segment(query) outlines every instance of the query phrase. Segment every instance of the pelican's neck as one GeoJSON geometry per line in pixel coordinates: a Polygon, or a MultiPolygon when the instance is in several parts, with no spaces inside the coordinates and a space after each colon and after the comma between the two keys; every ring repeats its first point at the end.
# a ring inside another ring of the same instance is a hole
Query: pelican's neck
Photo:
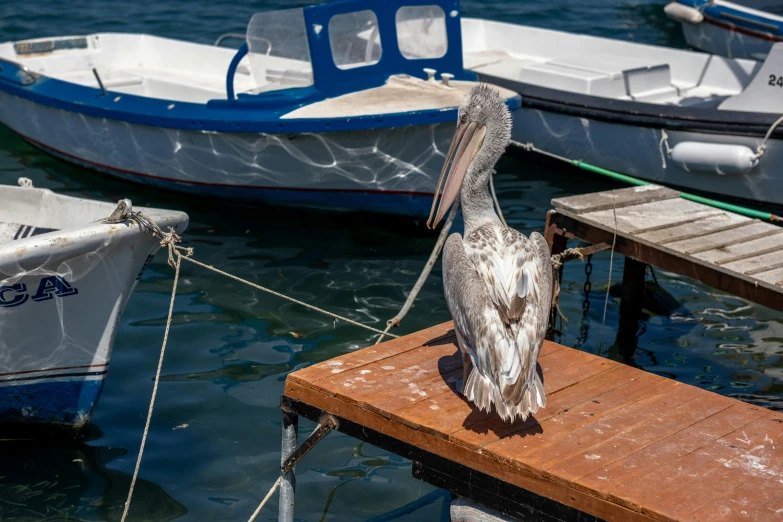
{"type": "Polygon", "coordinates": [[[468,171],[465,182],[461,190],[461,203],[465,229],[464,234],[464,238],[469,235],[476,229],[487,224],[502,225],[495,211],[492,199],[488,190],[488,182],[492,172],[491,168],[474,173],[468,171]]]}

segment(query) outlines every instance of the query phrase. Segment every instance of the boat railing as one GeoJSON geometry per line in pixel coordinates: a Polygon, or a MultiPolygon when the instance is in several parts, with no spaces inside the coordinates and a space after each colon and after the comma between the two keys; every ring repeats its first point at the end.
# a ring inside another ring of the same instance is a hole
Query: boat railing
{"type": "Polygon", "coordinates": [[[4,64],[8,65],[17,69],[19,74],[26,76],[26,80],[18,77],[18,82],[24,85],[31,85],[37,81],[38,75],[29,71],[27,67],[20,63],[12,60],[0,57],[0,79],[4,79],[11,80],[11,78],[4,78],[3,69],[4,64]]]}
{"type": "MultiPolygon", "coordinates": [[[[224,33],[217,38],[213,46],[219,46],[224,40],[229,39],[237,39],[246,40],[246,35],[239,33],[224,33]]],[[[259,36],[255,36],[254,39],[258,39],[266,43],[268,47],[265,55],[270,55],[272,48],[272,42],[268,39],[259,36]]]]}

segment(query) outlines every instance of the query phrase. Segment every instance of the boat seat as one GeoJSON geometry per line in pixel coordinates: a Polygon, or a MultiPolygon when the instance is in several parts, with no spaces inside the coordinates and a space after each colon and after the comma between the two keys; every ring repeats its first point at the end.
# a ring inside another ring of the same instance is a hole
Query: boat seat
{"type": "MultiPolygon", "coordinates": [[[[138,75],[128,73],[124,71],[112,70],[104,70],[98,69],[99,75],[104,86],[107,90],[116,88],[143,84],[144,78],[138,75]]],[[[97,82],[92,70],[81,70],[58,76],[63,80],[91,87],[98,87],[97,82]]]]}
{"type": "Polygon", "coordinates": [[[0,222],[0,243],[2,243],[14,240],[22,239],[55,231],[56,229],[45,228],[15,223],[0,222]]]}
{"type": "Polygon", "coordinates": [[[575,55],[544,62],[533,60],[506,59],[477,68],[477,72],[504,77],[515,77],[524,82],[545,87],[582,94],[621,99],[630,99],[654,102],[666,100],[678,96],[679,90],[672,84],[669,64],[650,64],[637,58],[619,56],[575,55]]]}
{"type": "Polygon", "coordinates": [[[245,91],[246,94],[259,94],[265,92],[290,88],[305,87],[313,85],[313,77],[311,71],[292,69],[266,69],[266,77],[267,83],[258,87],[245,91]]]}

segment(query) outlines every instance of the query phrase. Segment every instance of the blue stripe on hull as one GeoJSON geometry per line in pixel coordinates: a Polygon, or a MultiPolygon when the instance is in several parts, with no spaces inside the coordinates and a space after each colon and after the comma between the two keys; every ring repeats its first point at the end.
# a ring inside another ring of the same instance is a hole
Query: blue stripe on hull
{"type": "Polygon", "coordinates": [[[102,375],[99,379],[87,380],[82,379],[39,382],[0,387],[0,423],[7,423],[33,425],[51,424],[81,428],[87,425],[98,401],[103,385],[104,379],[102,375]]]}
{"type": "Polygon", "coordinates": [[[220,185],[199,185],[155,177],[140,176],[96,165],[62,153],[43,144],[22,136],[30,144],[65,161],[79,165],[92,170],[97,170],[128,181],[152,187],[204,196],[247,202],[259,202],[270,205],[305,207],[322,209],[402,215],[425,218],[429,214],[433,196],[425,194],[421,195],[389,192],[324,190],[303,190],[291,189],[220,185]]]}

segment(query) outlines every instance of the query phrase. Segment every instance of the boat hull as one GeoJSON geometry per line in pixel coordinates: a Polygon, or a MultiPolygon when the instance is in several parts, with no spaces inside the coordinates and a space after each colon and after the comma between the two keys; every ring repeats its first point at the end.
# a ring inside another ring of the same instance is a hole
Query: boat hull
{"type": "Polygon", "coordinates": [[[696,49],[713,54],[734,58],[743,58],[759,60],[764,60],[774,43],[783,41],[783,38],[761,33],[756,34],[749,31],[742,31],[738,28],[727,24],[719,24],[715,21],[706,18],[702,23],[696,24],[682,23],[683,34],[688,45],[696,49]]]}
{"type": "Polygon", "coordinates": [[[666,152],[666,144],[671,149],[681,142],[694,142],[710,144],[743,145],[755,151],[762,141],[759,137],[669,129],[665,129],[667,139],[663,141],[662,129],[602,121],[530,108],[523,108],[514,114],[512,136],[515,141],[534,144],[537,148],[572,160],[576,160],[655,183],[724,196],[775,205],[783,205],[783,181],[777,167],[783,159],[783,145],[780,140],[771,139],[757,166],[745,174],[719,174],[715,172],[688,172],[673,162],[666,152]]]}
{"type": "Polygon", "coordinates": [[[265,203],[424,216],[428,211],[435,185],[453,130],[451,122],[357,131],[293,134],[231,133],[155,127],[84,115],[44,105],[0,91],[0,120],[31,143],[61,158],[131,181],[192,193],[265,203]]]}
{"type": "MultiPolygon", "coordinates": [[[[106,210],[88,209],[86,204],[63,205],[63,201],[74,199],[35,189],[17,189],[11,194],[6,187],[0,197],[8,207],[22,209],[37,196],[33,192],[43,192],[43,199],[27,205],[27,223],[32,211],[62,216],[63,223],[81,216],[87,225],[24,238],[31,226],[20,225],[20,239],[0,243],[0,410],[0,425],[21,430],[57,427],[79,431],[87,425],[97,404],[110,363],[117,326],[126,303],[147,265],[160,247],[159,240],[133,221],[105,224],[94,220],[110,215],[113,205],[106,205],[106,210]]],[[[144,212],[166,230],[170,225],[182,232],[187,224],[187,215],[176,213],[144,212]]]]}

